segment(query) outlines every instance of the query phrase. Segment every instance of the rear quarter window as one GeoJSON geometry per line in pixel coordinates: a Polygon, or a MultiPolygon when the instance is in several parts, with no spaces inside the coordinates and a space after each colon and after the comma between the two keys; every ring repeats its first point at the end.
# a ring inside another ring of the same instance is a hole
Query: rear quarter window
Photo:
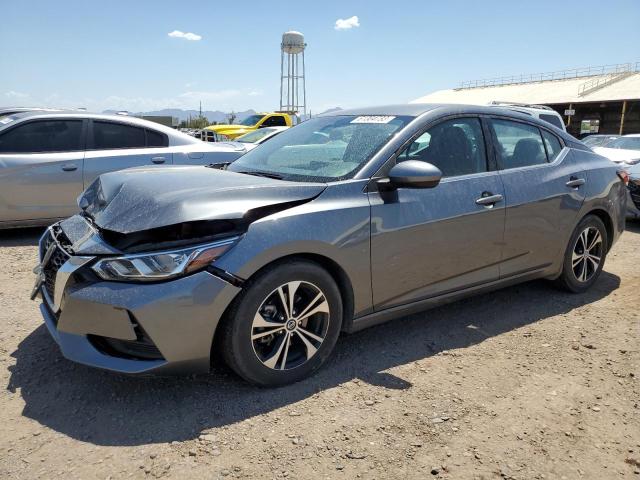
{"type": "Polygon", "coordinates": [[[553,162],[557,157],[563,148],[562,145],[556,136],[544,130],[541,130],[549,162],[553,162]]]}
{"type": "Polygon", "coordinates": [[[147,141],[147,147],[164,147],[168,146],[168,140],[167,136],[159,132],[150,129],[146,129],[147,141]]]}

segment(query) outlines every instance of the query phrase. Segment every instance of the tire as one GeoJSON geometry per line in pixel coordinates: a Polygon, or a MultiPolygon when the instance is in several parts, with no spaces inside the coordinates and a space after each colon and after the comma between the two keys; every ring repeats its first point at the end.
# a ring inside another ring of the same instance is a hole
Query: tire
{"type": "Polygon", "coordinates": [[[224,320],[220,345],[223,357],[229,367],[246,380],[256,385],[267,387],[273,387],[297,382],[309,376],[322,366],[333,350],[341,329],[343,309],[340,291],[330,274],[315,262],[291,260],[271,265],[248,281],[240,296],[233,303],[224,320]],[[293,307],[289,304],[292,291],[294,300],[293,307]]]}
{"type": "Polygon", "coordinates": [[[594,215],[587,215],[579,223],[573,233],[565,252],[564,256],[562,273],[555,282],[558,287],[574,293],[582,293],[586,291],[598,280],[605,262],[607,253],[608,237],[605,225],[600,218],[594,215]],[[586,253],[584,247],[585,239],[588,247],[586,253]],[[600,259],[595,266],[596,258],[600,259]]]}

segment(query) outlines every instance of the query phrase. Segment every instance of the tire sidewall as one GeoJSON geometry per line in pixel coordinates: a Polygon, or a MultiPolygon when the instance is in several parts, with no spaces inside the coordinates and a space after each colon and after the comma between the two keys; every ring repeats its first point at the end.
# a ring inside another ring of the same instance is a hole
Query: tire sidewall
{"type": "Polygon", "coordinates": [[[579,293],[588,290],[598,279],[602,271],[607,256],[608,234],[605,226],[601,219],[593,215],[589,215],[582,219],[575,229],[572,235],[564,255],[562,279],[566,285],[571,291],[579,293]],[[575,245],[579,235],[588,227],[593,227],[598,229],[602,238],[603,246],[603,251],[599,265],[597,270],[587,282],[581,282],[577,280],[573,271],[572,260],[572,256],[575,245]]]}
{"type": "Polygon", "coordinates": [[[331,353],[341,330],[343,310],[340,292],[331,275],[319,265],[311,262],[289,261],[271,267],[249,282],[232,312],[233,317],[228,319],[231,323],[225,345],[233,356],[230,366],[241,376],[252,383],[263,386],[276,386],[296,382],[312,374],[324,363],[331,353]],[[305,363],[295,368],[283,371],[271,369],[262,364],[254,352],[251,337],[254,316],[265,299],[278,287],[292,281],[305,281],[317,286],[323,293],[329,305],[330,316],[326,336],[315,355],[305,363]]]}

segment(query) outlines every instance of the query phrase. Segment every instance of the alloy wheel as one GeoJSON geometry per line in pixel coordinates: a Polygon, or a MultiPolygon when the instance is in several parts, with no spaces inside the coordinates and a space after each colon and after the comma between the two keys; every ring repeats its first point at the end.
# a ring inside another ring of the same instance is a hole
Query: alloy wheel
{"type": "Polygon", "coordinates": [[[593,227],[587,227],[578,237],[574,246],[572,257],[572,268],[575,278],[580,282],[585,283],[589,281],[598,270],[602,259],[603,247],[602,236],[597,228],[593,227]]]}
{"type": "Polygon", "coordinates": [[[324,293],[314,284],[302,281],[293,281],[282,285],[269,294],[261,304],[253,319],[251,337],[254,352],[263,365],[273,370],[288,370],[298,367],[306,362],[315,355],[326,337],[330,320],[329,304],[324,293]]]}

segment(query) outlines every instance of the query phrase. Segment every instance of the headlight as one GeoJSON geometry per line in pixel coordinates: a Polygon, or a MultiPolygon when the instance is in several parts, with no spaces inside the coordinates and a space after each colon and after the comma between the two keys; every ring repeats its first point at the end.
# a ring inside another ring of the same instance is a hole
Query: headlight
{"type": "Polygon", "coordinates": [[[97,262],[92,268],[102,279],[113,281],[152,281],[163,280],[195,272],[204,269],[225,252],[234,244],[237,238],[233,238],[225,241],[179,250],[127,255],[119,257],[106,258],[97,262]]]}

